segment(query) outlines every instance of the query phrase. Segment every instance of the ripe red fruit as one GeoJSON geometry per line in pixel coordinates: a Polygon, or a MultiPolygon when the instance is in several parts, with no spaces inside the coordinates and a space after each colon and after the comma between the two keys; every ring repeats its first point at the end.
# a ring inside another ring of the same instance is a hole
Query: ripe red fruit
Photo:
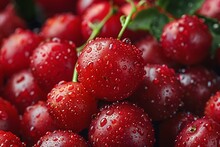
{"type": "Polygon", "coordinates": [[[12,133],[19,134],[18,132],[20,127],[20,125],[19,116],[17,111],[15,107],[9,102],[1,98],[0,99],[0,130],[14,132],[12,133]]]}
{"type": "Polygon", "coordinates": [[[86,141],[80,136],[79,135],[74,133],[70,131],[64,131],[58,130],[60,131],[48,132],[47,134],[40,138],[40,140],[33,146],[36,147],[50,147],[54,146],[63,147],[72,147],[70,146],[79,147],[88,147],[88,145],[86,141]]]}
{"type": "Polygon", "coordinates": [[[6,132],[2,130],[0,130],[0,145],[3,147],[23,147],[27,146],[25,144],[21,142],[20,138],[17,137],[17,136],[10,132],[6,132]]]}
{"type": "Polygon", "coordinates": [[[198,14],[203,15],[209,17],[218,19],[220,22],[220,0],[205,0],[203,4],[199,10],[198,9],[198,14]]]}
{"type": "Polygon", "coordinates": [[[215,147],[220,146],[220,125],[213,121],[213,120],[205,118],[201,118],[197,120],[196,120],[188,125],[181,131],[177,137],[175,147],[187,147],[185,146],[196,147],[200,146],[203,147],[215,147]]]}
{"type": "Polygon", "coordinates": [[[183,15],[181,18],[169,23],[164,27],[163,32],[161,37],[161,41],[163,49],[165,55],[170,58],[179,63],[186,65],[190,65],[199,63],[203,61],[204,61],[209,54],[209,49],[211,45],[212,39],[212,37],[207,27],[202,20],[201,21],[198,17],[194,16],[183,15]]]}
{"type": "Polygon", "coordinates": [[[210,98],[206,104],[205,111],[205,115],[210,118],[214,120],[215,121],[220,124],[220,91],[217,92],[217,93],[210,98]]]}
{"type": "Polygon", "coordinates": [[[6,87],[4,92],[5,98],[7,98],[11,103],[15,105],[21,115],[25,111],[26,107],[27,107],[39,101],[40,100],[44,100],[46,99],[46,95],[40,88],[34,78],[30,70],[23,70],[13,75],[7,82],[6,87]]]}
{"type": "Polygon", "coordinates": [[[156,121],[163,120],[167,118],[171,117],[176,113],[178,109],[181,104],[182,92],[182,88],[179,80],[175,72],[172,68],[169,68],[165,65],[150,65],[150,64],[145,66],[145,69],[146,73],[142,82],[139,87],[136,91],[131,97],[130,99],[131,101],[136,103],[144,109],[149,115],[152,120],[156,121]]]}
{"type": "Polygon", "coordinates": [[[77,3],[77,14],[82,15],[83,15],[84,12],[92,5],[96,3],[103,2],[104,1],[108,1],[106,0],[78,0],[77,3]]]}
{"type": "Polygon", "coordinates": [[[63,14],[58,14],[52,17],[47,19],[43,26],[42,26],[40,34],[46,38],[51,38],[56,37],[65,40],[73,41],[76,45],[76,46],[80,46],[82,44],[82,40],[81,23],[81,18],[78,16],[74,15],[70,13],[61,13],[63,14]]]}
{"type": "Polygon", "coordinates": [[[92,146],[96,147],[97,146],[102,146],[102,145],[111,147],[120,146],[145,146],[152,147],[154,144],[154,130],[151,123],[150,119],[144,111],[140,108],[135,105],[134,105],[127,103],[115,103],[115,104],[107,106],[101,110],[93,121],[92,121],[89,132],[89,140],[92,145],[92,146]]]}
{"type": "Polygon", "coordinates": [[[173,65],[172,61],[165,56],[162,51],[163,51],[158,41],[151,35],[147,35],[147,36],[140,40],[135,43],[136,47],[140,49],[143,53],[142,56],[144,60],[145,64],[160,64],[173,65]]]}
{"type": "Polygon", "coordinates": [[[96,97],[100,99],[104,99],[108,101],[115,101],[124,99],[131,95],[138,85],[142,79],[144,74],[144,66],[143,59],[141,56],[141,51],[134,46],[128,43],[126,43],[117,39],[109,38],[98,38],[89,42],[84,48],[80,56],[79,56],[77,69],[78,73],[78,79],[87,90],[91,92],[96,97]]]}
{"type": "Polygon", "coordinates": [[[198,115],[203,116],[204,112],[205,105],[209,98],[216,93],[220,86],[220,79],[215,72],[204,67],[198,66],[197,66],[189,68],[183,69],[180,71],[180,81],[183,87],[184,91],[184,95],[183,100],[184,104],[183,108],[186,110],[198,115]]]}
{"type": "Polygon", "coordinates": [[[10,1],[11,0],[1,0],[0,3],[0,11],[4,9],[5,9],[5,8],[10,1]]]}
{"type": "Polygon", "coordinates": [[[30,63],[31,70],[39,85],[47,92],[49,92],[54,86],[56,84],[63,80],[70,81],[71,81],[75,65],[77,58],[76,49],[75,51],[75,46],[76,45],[71,42],[69,42],[63,41],[55,38],[40,44],[34,51],[31,57],[31,65],[30,63]]]}
{"type": "Polygon", "coordinates": [[[32,145],[36,143],[46,132],[50,131],[54,131],[56,128],[55,124],[53,120],[48,111],[48,109],[45,102],[41,101],[40,100],[37,104],[27,107],[27,108],[25,112],[22,117],[21,124],[21,131],[22,137],[26,142],[28,145],[32,145]]]}
{"type": "MultiPolygon", "coordinates": [[[[96,3],[87,9],[82,17],[82,33],[85,41],[86,40],[90,37],[90,36],[92,32],[91,25],[91,23],[95,23],[94,24],[101,22],[104,18],[109,12],[112,7],[110,3],[108,2],[103,1],[99,3],[96,3]]],[[[120,16],[121,18],[122,14],[123,13],[117,12],[116,13],[109,18],[109,19],[104,25],[98,35],[98,37],[110,37],[117,38],[118,35],[121,29],[120,16]]]]}
{"type": "Polygon", "coordinates": [[[6,74],[10,75],[23,69],[28,68],[30,63],[30,59],[29,59],[33,51],[38,45],[42,40],[42,38],[36,34],[28,30],[24,30],[18,29],[17,31],[8,37],[10,38],[5,39],[2,45],[0,53],[0,58],[3,69],[6,74]]]}
{"type": "Polygon", "coordinates": [[[46,17],[49,17],[59,13],[68,12],[73,12],[75,10],[76,6],[76,4],[77,0],[35,0],[36,5],[42,10],[46,17]]]}
{"type": "Polygon", "coordinates": [[[176,137],[182,129],[190,123],[194,121],[198,118],[193,115],[194,114],[183,112],[181,112],[177,114],[173,117],[174,118],[168,119],[164,121],[159,124],[159,139],[158,137],[159,145],[161,147],[173,147],[175,145],[175,141],[176,137]]]}
{"type": "Polygon", "coordinates": [[[97,103],[95,99],[87,93],[83,86],[79,83],[67,82],[62,82],[60,83],[54,87],[48,95],[48,100],[47,100],[49,111],[54,120],[60,129],[70,129],[74,131],[75,132],[79,132],[88,127],[91,121],[92,117],[92,115],[96,113],[97,109],[97,103]]]}
{"type": "Polygon", "coordinates": [[[2,41],[2,39],[7,37],[11,34],[17,29],[15,28],[26,28],[26,26],[25,21],[20,18],[16,13],[12,5],[8,5],[4,11],[0,12],[0,33],[1,31],[0,36],[0,45],[2,41]]]}

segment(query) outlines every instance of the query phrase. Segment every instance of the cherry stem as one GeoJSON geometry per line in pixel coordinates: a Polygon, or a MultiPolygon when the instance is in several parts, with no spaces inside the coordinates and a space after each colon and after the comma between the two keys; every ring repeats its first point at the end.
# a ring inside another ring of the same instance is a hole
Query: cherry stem
{"type": "Polygon", "coordinates": [[[73,76],[72,81],[73,82],[78,82],[78,73],[76,69],[77,63],[77,61],[74,68],[73,76]]]}
{"type": "MultiPolygon", "coordinates": [[[[95,38],[99,33],[105,24],[111,17],[114,13],[114,8],[115,7],[111,6],[110,11],[108,13],[103,19],[100,23],[96,24],[92,24],[90,25],[92,29],[92,32],[90,36],[86,42],[86,43],[76,49],[77,53],[80,54],[87,42],[95,38]]],[[[76,69],[77,63],[76,64],[74,69],[72,81],[75,82],[79,81],[78,80],[78,74],[76,69]]]]}
{"type": "Polygon", "coordinates": [[[122,36],[124,32],[131,20],[133,15],[137,10],[136,6],[135,5],[133,0],[126,0],[127,2],[131,4],[132,8],[130,13],[129,14],[126,18],[124,22],[122,19],[122,29],[121,29],[117,38],[120,39],[121,39],[122,36]]]}
{"type": "Polygon", "coordinates": [[[92,32],[90,36],[86,42],[85,44],[84,44],[81,46],[77,48],[77,52],[80,53],[83,49],[85,45],[87,42],[95,38],[99,33],[105,24],[114,13],[114,10],[113,5],[110,9],[110,11],[108,13],[100,23],[93,25],[95,24],[91,24],[92,32]]]}

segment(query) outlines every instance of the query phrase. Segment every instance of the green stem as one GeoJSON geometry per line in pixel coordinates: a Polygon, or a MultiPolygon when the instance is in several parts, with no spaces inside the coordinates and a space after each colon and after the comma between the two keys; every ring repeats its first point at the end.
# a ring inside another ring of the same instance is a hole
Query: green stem
{"type": "Polygon", "coordinates": [[[73,76],[72,81],[73,82],[78,82],[78,74],[76,69],[77,63],[77,61],[74,68],[73,76]]]}
{"type": "Polygon", "coordinates": [[[125,30],[130,22],[133,15],[137,10],[135,5],[133,1],[134,0],[126,0],[127,2],[131,4],[132,8],[130,13],[129,14],[126,18],[124,22],[122,24],[122,28],[120,32],[119,33],[118,37],[116,38],[121,39],[122,36],[125,30]]]}
{"type": "Polygon", "coordinates": [[[89,38],[86,43],[81,46],[77,48],[77,51],[78,53],[81,52],[85,45],[88,41],[94,39],[99,33],[103,27],[104,25],[114,13],[114,9],[112,6],[110,10],[108,13],[101,22],[97,24],[92,26],[93,31],[92,32],[89,38]]]}

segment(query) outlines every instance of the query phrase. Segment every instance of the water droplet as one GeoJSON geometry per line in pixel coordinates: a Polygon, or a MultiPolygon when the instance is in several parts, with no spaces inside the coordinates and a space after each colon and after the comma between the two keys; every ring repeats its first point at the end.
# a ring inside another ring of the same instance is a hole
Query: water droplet
{"type": "Polygon", "coordinates": [[[107,124],[107,120],[108,119],[104,118],[100,121],[100,126],[102,127],[106,125],[107,124]]]}

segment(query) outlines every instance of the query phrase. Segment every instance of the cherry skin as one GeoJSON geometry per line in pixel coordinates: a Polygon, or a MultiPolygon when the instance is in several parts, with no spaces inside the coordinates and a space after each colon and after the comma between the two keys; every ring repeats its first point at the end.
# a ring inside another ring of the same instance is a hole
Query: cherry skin
{"type": "Polygon", "coordinates": [[[34,146],[34,147],[38,147],[57,146],[64,146],[68,147],[72,146],[77,147],[88,147],[88,145],[84,139],[80,136],[77,134],[70,131],[63,131],[59,130],[57,131],[52,132],[48,132],[43,136],[39,139],[39,140],[34,146]]]}
{"type": "Polygon", "coordinates": [[[19,134],[20,123],[19,116],[17,110],[11,103],[6,100],[5,100],[2,98],[0,98],[0,113],[1,111],[0,116],[0,130],[13,132],[15,134],[19,134]]]}
{"type": "MultiPolygon", "coordinates": [[[[86,40],[87,40],[91,34],[92,32],[91,26],[90,28],[91,23],[98,23],[102,21],[112,8],[111,4],[108,2],[103,1],[99,3],[96,3],[87,9],[82,17],[82,33],[85,41],[86,40]]],[[[111,16],[107,22],[106,22],[97,36],[100,37],[110,37],[117,38],[118,35],[121,29],[120,16],[121,18],[122,14],[123,13],[117,12],[115,14],[111,16]]]]}
{"type": "Polygon", "coordinates": [[[9,5],[10,0],[1,0],[0,3],[0,11],[4,10],[7,5],[8,3],[9,5]]]}
{"type": "Polygon", "coordinates": [[[21,131],[22,137],[26,142],[28,146],[34,145],[46,132],[50,131],[54,131],[56,128],[56,126],[52,118],[49,113],[46,103],[47,102],[39,101],[38,103],[28,107],[27,108],[25,112],[22,116],[21,125],[21,131]]]}
{"type": "Polygon", "coordinates": [[[70,81],[71,81],[73,73],[73,72],[77,58],[77,56],[74,43],[65,41],[58,39],[54,38],[54,39],[49,40],[40,44],[34,51],[31,57],[31,62],[30,64],[31,70],[38,83],[42,88],[45,92],[49,92],[54,86],[56,84],[63,80],[70,81]]]}
{"type": "Polygon", "coordinates": [[[14,134],[10,132],[5,132],[7,131],[0,130],[0,143],[2,147],[10,147],[8,146],[15,147],[26,147],[25,143],[21,142],[20,138],[18,137],[14,134]]]}
{"type": "Polygon", "coordinates": [[[159,124],[159,146],[162,147],[170,147],[175,145],[175,140],[180,131],[186,126],[190,123],[199,118],[193,115],[194,114],[183,112],[181,112],[177,114],[173,117],[174,118],[168,119],[164,121],[159,124]]]}
{"type": "Polygon", "coordinates": [[[200,9],[199,9],[197,13],[201,15],[202,15],[213,18],[220,20],[220,0],[205,0],[203,4],[200,9]]]}
{"type": "Polygon", "coordinates": [[[29,59],[33,51],[39,44],[42,40],[42,38],[36,34],[28,30],[21,30],[19,29],[3,42],[1,49],[0,56],[1,63],[4,71],[7,75],[10,75],[16,72],[29,67],[30,61],[30,59],[29,59]]]}
{"type": "Polygon", "coordinates": [[[150,118],[154,121],[160,121],[170,117],[174,116],[178,109],[182,103],[182,88],[179,80],[177,75],[173,69],[169,68],[165,65],[153,65],[147,64],[145,68],[146,73],[142,82],[135,92],[130,98],[131,101],[135,103],[141,107],[148,113],[150,118]]]}
{"type": "Polygon", "coordinates": [[[183,103],[184,103],[183,108],[184,109],[193,113],[197,115],[201,116],[204,114],[204,110],[206,103],[210,97],[210,96],[215,94],[219,89],[220,84],[219,80],[220,80],[219,76],[213,71],[201,66],[194,66],[196,67],[191,67],[184,69],[180,70],[180,78],[181,86],[182,84],[184,90],[183,103]]]}
{"type": "Polygon", "coordinates": [[[220,125],[212,120],[207,118],[201,118],[197,120],[196,120],[189,124],[181,131],[177,137],[175,145],[175,147],[184,147],[188,146],[193,147],[203,146],[210,147],[215,147],[220,146],[220,125]]]}
{"type": "Polygon", "coordinates": [[[92,115],[96,113],[97,111],[97,103],[94,97],[90,96],[86,91],[86,90],[82,85],[81,83],[65,82],[63,81],[54,87],[48,95],[48,100],[47,100],[49,111],[53,119],[56,123],[60,129],[70,129],[74,131],[75,132],[79,132],[88,127],[91,121],[92,115]]]}
{"type": "Polygon", "coordinates": [[[34,104],[40,100],[46,100],[46,95],[41,89],[38,85],[30,70],[23,70],[13,75],[7,82],[4,93],[5,97],[13,104],[15,105],[21,115],[25,111],[26,107],[30,106],[30,105],[34,104]]]}
{"type": "Polygon", "coordinates": [[[93,120],[90,127],[89,134],[89,140],[91,144],[95,147],[104,145],[107,146],[111,147],[120,146],[147,146],[152,147],[154,143],[154,130],[152,126],[150,118],[147,115],[143,110],[135,105],[134,105],[122,102],[124,103],[115,103],[111,105],[107,106],[102,109],[101,110],[93,120]]]}
{"type": "Polygon", "coordinates": [[[171,59],[172,59],[177,62],[185,65],[189,65],[201,63],[203,61],[204,61],[209,54],[209,49],[211,45],[212,39],[212,37],[207,27],[202,20],[201,21],[198,17],[194,16],[183,15],[180,19],[175,20],[165,25],[161,38],[161,42],[163,49],[165,55],[171,59]]]}
{"type": "Polygon", "coordinates": [[[92,93],[95,97],[109,101],[115,101],[124,99],[131,95],[141,81],[143,77],[144,73],[144,66],[143,59],[141,56],[141,51],[134,46],[127,42],[127,43],[121,41],[117,39],[109,38],[96,38],[96,39],[87,43],[79,57],[78,62],[77,68],[78,74],[78,79],[86,89],[92,93]]]}
{"type": "Polygon", "coordinates": [[[13,6],[12,5],[8,5],[4,10],[5,11],[0,12],[0,33],[1,31],[0,36],[0,45],[1,43],[3,38],[5,38],[12,34],[16,29],[17,28],[24,28],[22,29],[26,28],[26,24],[24,20],[17,15],[15,11],[13,6]]]}
{"type": "Polygon", "coordinates": [[[218,90],[215,95],[211,96],[211,98],[207,101],[205,109],[205,116],[207,116],[207,117],[212,119],[218,123],[220,124],[220,104],[219,106],[220,102],[220,93],[218,90]]]}
{"type": "Polygon", "coordinates": [[[91,6],[96,3],[103,2],[104,1],[108,1],[106,0],[78,0],[77,3],[77,14],[82,15],[83,15],[86,10],[91,6]]]}
{"type": "Polygon", "coordinates": [[[78,16],[74,15],[70,13],[61,13],[63,14],[58,14],[52,17],[48,18],[42,27],[41,30],[40,34],[46,38],[51,38],[55,37],[59,38],[63,40],[67,40],[72,41],[77,45],[75,46],[79,46],[82,44],[82,40],[81,23],[81,18],[78,16]]]}

